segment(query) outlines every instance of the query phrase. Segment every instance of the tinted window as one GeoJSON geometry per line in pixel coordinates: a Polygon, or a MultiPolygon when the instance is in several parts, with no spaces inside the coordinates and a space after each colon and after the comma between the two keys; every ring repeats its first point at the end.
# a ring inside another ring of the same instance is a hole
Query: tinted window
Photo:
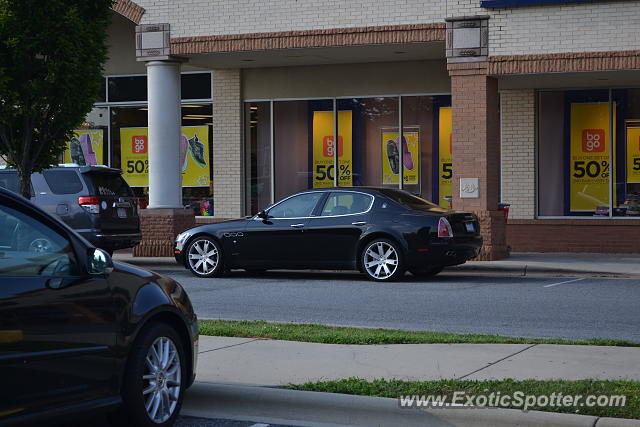
{"type": "Polygon", "coordinates": [[[324,216],[331,216],[361,213],[367,211],[370,206],[372,200],[372,196],[360,193],[333,192],[327,199],[324,205],[321,215],[324,216]]]}
{"type": "Polygon", "coordinates": [[[291,218],[306,217],[310,216],[319,199],[322,197],[323,193],[317,192],[313,193],[308,193],[295,196],[288,199],[271,208],[268,213],[270,217],[277,218],[291,218]]]}
{"type": "Polygon", "coordinates": [[[389,198],[405,207],[416,210],[429,210],[435,208],[440,208],[439,206],[429,201],[402,190],[384,189],[380,189],[379,191],[389,198]]]}
{"type": "Polygon", "coordinates": [[[108,78],[108,101],[111,102],[138,101],[147,101],[147,80],[146,76],[129,76],[127,77],[112,77],[108,78]]]}
{"type": "Polygon", "coordinates": [[[75,194],[80,192],[83,190],[83,186],[75,170],[43,170],[43,175],[49,187],[54,194],[75,194]]]}
{"type": "Polygon", "coordinates": [[[92,193],[96,195],[106,196],[127,197],[132,197],[133,193],[131,189],[122,177],[121,175],[113,173],[92,173],[88,174],[85,174],[90,182],[93,189],[92,193]]]}
{"type": "Polygon", "coordinates": [[[182,99],[207,99],[211,98],[211,73],[196,73],[194,74],[185,74],[181,75],[181,95],[182,99]]]}
{"type": "Polygon", "coordinates": [[[53,230],[26,214],[6,206],[0,206],[0,276],[59,276],[76,275],[78,271],[76,259],[70,243],[67,238],[53,230]]]}
{"type": "MultiPolygon", "coordinates": [[[[20,187],[17,172],[6,172],[4,173],[0,173],[0,187],[4,188],[13,192],[20,194],[20,187]]],[[[31,194],[33,197],[34,193],[33,186],[31,184],[31,194]]]]}

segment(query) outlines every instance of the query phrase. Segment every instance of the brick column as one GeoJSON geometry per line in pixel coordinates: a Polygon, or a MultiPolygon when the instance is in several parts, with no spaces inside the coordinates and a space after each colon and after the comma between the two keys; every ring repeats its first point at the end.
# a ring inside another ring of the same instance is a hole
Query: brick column
{"type": "Polygon", "coordinates": [[[213,72],[213,166],[214,218],[238,218],[244,215],[242,201],[244,177],[243,172],[241,105],[241,71],[237,69],[218,69],[213,72]]]}
{"type": "Polygon", "coordinates": [[[133,257],[174,257],[173,253],[175,238],[178,234],[188,229],[195,227],[195,217],[192,209],[165,209],[159,208],[157,209],[143,209],[139,211],[140,217],[140,227],[143,238],[139,245],[133,247],[133,257]]]}
{"type": "Polygon", "coordinates": [[[496,79],[487,76],[487,61],[449,63],[448,68],[451,79],[452,93],[453,137],[453,203],[455,208],[476,213],[480,220],[484,244],[478,260],[494,260],[503,258],[508,256],[506,241],[506,227],[502,212],[497,210],[500,197],[500,141],[499,128],[500,124],[499,99],[496,79]],[[460,178],[479,178],[479,198],[460,198],[460,178]]]}

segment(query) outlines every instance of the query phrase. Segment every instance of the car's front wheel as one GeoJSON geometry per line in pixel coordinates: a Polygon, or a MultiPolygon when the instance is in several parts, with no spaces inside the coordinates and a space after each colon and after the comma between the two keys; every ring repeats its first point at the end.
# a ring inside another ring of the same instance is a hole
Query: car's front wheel
{"type": "Polygon", "coordinates": [[[111,417],[112,425],[141,426],[172,426],[179,413],[183,399],[187,381],[185,365],[185,352],[178,333],[170,326],[163,323],[155,323],[145,328],[131,348],[124,380],[122,396],[124,401],[122,409],[111,417]]]}
{"type": "Polygon", "coordinates": [[[377,281],[393,281],[402,277],[405,273],[405,269],[401,250],[398,244],[389,239],[380,238],[367,243],[361,253],[361,263],[363,272],[371,279],[377,281]]]}
{"type": "Polygon", "coordinates": [[[224,271],[222,259],[222,250],[219,244],[213,238],[206,236],[199,236],[190,243],[187,249],[187,267],[193,274],[199,277],[214,277],[222,275],[224,271]]]}

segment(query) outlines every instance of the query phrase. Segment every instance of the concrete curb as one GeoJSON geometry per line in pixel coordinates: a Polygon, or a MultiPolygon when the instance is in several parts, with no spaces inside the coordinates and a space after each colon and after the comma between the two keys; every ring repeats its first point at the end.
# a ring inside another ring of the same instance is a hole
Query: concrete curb
{"type": "Polygon", "coordinates": [[[476,265],[473,261],[459,266],[449,267],[444,271],[451,273],[509,273],[520,276],[537,275],[583,276],[592,277],[632,278],[640,277],[640,274],[632,273],[614,273],[606,271],[551,267],[535,265],[504,265],[500,266],[492,265],[476,265]]]}
{"type": "Polygon", "coordinates": [[[428,426],[465,426],[484,427],[531,426],[552,425],[560,427],[625,427],[640,426],[640,420],[629,420],[570,414],[562,414],[534,411],[524,412],[512,409],[465,409],[459,408],[401,409],[396,399],[314,392],[285,390],[276,388],[197,382],[188,390],[182,409],[182,415],[210,418],[219,418],[303,426],[428,426]]]}

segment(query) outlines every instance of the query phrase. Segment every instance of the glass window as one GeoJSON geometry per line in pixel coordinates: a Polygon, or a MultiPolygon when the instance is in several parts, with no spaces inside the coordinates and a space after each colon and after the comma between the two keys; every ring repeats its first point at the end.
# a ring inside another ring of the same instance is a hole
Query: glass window
{"type": "Polygon", "coordinates": [[[108,78],[108,102],[124,102],[147,101],[147,77],[143,75],[141,76],[111,77],[108,78]]]}
{"type": "Polygon", "coordinates": [[[182,99],[211,99],[211,73],[190,73],[181,75],[181,95],[182,99]]]}
{"type": "Polygon", "coordinates": [[[279,203],[268,211],[269,216],[273,218],[297,218],[310,217],[317,203],[324,193],[319,192],[314,192],[294,196],[279,203]]]}
{"type": "Polygon", "coordinates": [[[108,196],[125,197],[130,197],[134,195],[131,189],[120,175],[115,173],[93,172],[84,175],[87,177],[90,184],[93,188],[89,190],[92,194],[108,196]]]}
{"type": "Polygon", "coordinates": [[[368,210],[373,199],[372,196],[360,193],[342,192],[332,192],[325,203],[322,211],[321,216],[328,216],[345,215],[362,213],[368,210]]]}
{"type": "Polygon", "coordinates": [[[247,103],[245,107],[246,137],[246,166],[247,174],[245,187],[247,214],[253,215],[273,202],[271,196],[271,129],[270,102],[258,102],[256,103],[247,103]]]}
{"type": "Polygon", "coordinates": [[[6,206],[0,206],[0,276],[65,276],[78,274],[78,268],[75,256],[70,243],[66,238],[33,218],[19,211],[6,206]]]}
{"type": "Polygon", "coordinates": [[[386,196],[403,206],[416,210],[429,210],[435,207],[439,206],[422,198],[414,195],[403,190],[391,189],[385,189],[380,191],[386,196]]]}
{"type": "Polygon", "coordinates": [[[81,192],[83,189],[83,185],[76,170],[44,170],[42,173],[49,187],[54,194],[62,195],[67,194],[75,194],[81,192]]]}
{"type": "MultiPolygon", "coordinates": [[[[18,178],[17,172],[13,171],[6,171],[4,172],[0,172],[0,187],[4,188],[11,191],[20,194],[20,186],[18,178]]],[[[31,184],[31,194],[33,197],[34,193],[33,186],[31,184]]]]}

